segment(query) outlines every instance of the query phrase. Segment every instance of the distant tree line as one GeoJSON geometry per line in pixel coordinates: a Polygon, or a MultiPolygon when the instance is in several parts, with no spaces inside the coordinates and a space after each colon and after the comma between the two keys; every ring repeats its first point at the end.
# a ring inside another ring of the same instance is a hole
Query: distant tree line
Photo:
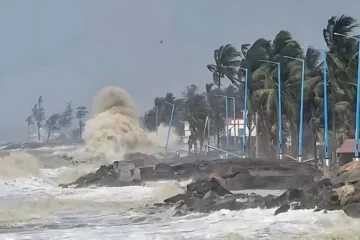
{"type": "MultiPolygon", "coordinates": [[[[52,133],[57,132],[61,132],[66,133],[71,128],[74,118],[73,114],[74,110],[73,109],[72,102],[68,102],[64,111],[52,114],[46,120],[45,114],[45,110],[43,106],[43,98],[41,95],[34,106],[31,110],[31,114],[24,120],[27,122],[28,132],[28,137],[30,140],[31,132],[31,126],[36,126],[37,131],[37,135],[38,141],[41,141],[41,128],[47,131],[46,141],[50,139],[52,133]]],[[[76,108],[75,118],[77,121],[78,128],[74,129],[72,136],[76,135],[82,141],[82,134],[84,126],[84,119],[88,112],[87,108],[84,106],[80,106],[76,108]]]]}
{"type": "MultiPolygon", "coordinates": [[[[233,97],[235,100],[236,114],[235,118],[239,118],[242,113],[243,107],[243,86],[238,86],[230,85],[226,88],[216,87],[214,83],[210,83],[206,85],[206,91],[202,93],[196,85],[187,86],[180,98],[175,98],[172,93],[168,93],[163,97],[156,97],[154,101],[154,107],[145,113],[142,120],[146,128],[150,131],[155,131],[158,126],[162,125],[167,126],[169,125],[172,108],[172,104],[174,104],[174,110],[172,126],[180,136],[184,136],[184,125],[186,121],[189,125],[190,135],[189,149],[194,148],[195,152],[201,152],[205,141],[208,136],[215,136],[217,144],[220,144],[221,133],[224,128],[224,122],[226,114],[225,108],[226,102],[224,96],[228,96],[228,116],[233,119],[233,97]],[[205,127],[206,119],[210,120],[209,128],[205,127]],[[197,142],[200,142],[200,148],[197,147],[197,142]]],[[[249,121],[249,126],[253,122],[249,121]]]]}

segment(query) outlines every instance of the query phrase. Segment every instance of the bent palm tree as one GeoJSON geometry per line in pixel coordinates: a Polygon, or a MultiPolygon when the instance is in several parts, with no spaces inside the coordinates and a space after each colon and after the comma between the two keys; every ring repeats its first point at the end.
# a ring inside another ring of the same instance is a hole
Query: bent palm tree
{"type": "Polygon", "coordinates": [[[234,84],[238,85],[237,72],[237,67],[239,67],[241,62],[238,58],[238,57],[242,55],[230,44],[227,44],[214,51],[214,56],[215,64],[211,64],[207,65],[207,67],[213,74],[213,80],[215,84],[219,89],[221,85],[221,79],[226,77],[234,84]]]}
{"type": "Polygon", "coordinates": [[[28,139],[30,139],[30,126],[34,124],[33,119],[33,115],[29,115],[31,116],[27,117],[25,121],[27,122],[27,129],[28,139]]]}
{"type": "Polygon", "coordinates": [[[206,95],[197,93],[197,86],[193,85],[187,87],[187,91],[183,93],[184,100],[183,119],[188,122],[192,135],[192,143],[194,146],[195,152],[197,152],[197,139],[200,143],[200,148],[199,152],[201,153],[204,142],[205,130],[206,132],[205,122],[207,118],[210,114],[211,110],[210,106],[206,100],[206,95]]]}

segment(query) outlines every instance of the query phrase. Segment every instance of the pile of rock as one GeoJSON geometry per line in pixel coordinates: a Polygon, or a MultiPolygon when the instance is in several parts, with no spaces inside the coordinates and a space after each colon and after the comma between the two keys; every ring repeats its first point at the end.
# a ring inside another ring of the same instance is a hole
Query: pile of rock
{"type": "Polygon", "coordinates": [[[167,206],[175,207],[177,210],[177,215],[186,214],[189,212],[205,212],[214,211],[222,209],[237,210],[252,208],[276,208],[275,215],[291,210],[304,209],[314,209],[314,211],[321,211],[325,212],[335,210],[342,210],[349,216],[355,218],[360,218],[360,163],[356,162],[352,162],[341,167],[337,172],[337,176],[332,179],[325,178],[313,183],[310,187],[296,188],[291,188],[286,191],[280,196],[268,195],[264,197],[256,194],[233,194],[225,187],[229,181],[236,177],[243,176],[243,172],[238,173],[221,177],[214,175],[209,175],[209,179],[198,179],[187,185],[187,190],[184,194],[180,194],[164,200],[162,207],[167,206]]]}
{"type": "Polygon", "coordinates": [[[175,165],[168,162],[160,162],[161,160],[155,158],[154,156],[140,153],[127,154],[120,162],[117,161],[108,166],[102,165],[99,170],[81,177],[74,182],[69,184],[64,184],[60,186],[66,187],[70,185],[74,185],[78,187],[84,187],[92,185],[105,186],[122,186],[137,183],[140,179],[144,181],[153,181],[165,179],[178,180],[186,180],[190,178],[200,179],[214,173],[226,176],[236,174],[225,183],[224,187],[231,190],[254,189],[282,189],[303,187],[308,186],[314,183],[314,177],[322,174],[320,170],[311,165],[287,161],[269,161],[258,159],[227,159],[205,160],[196,160],[192,161],[185,159],[183,163],[181,157],[175,165]],[[123,176],[127,175],[127,181],[122,181],[119,172],[123,176]],[[132,180],[132,176],[136,173],[137,176],[132,180]],[[133,167],[128,171],[129,166],[133,167]]]}
{"type": "Polygon", "coordinates": [[[137,185],[141,183],[140,170],[133,165],[133,164],[124,163],[117,161],[112,164],[107,166],[103,164],[96,172],[87,174],[79,178],[75,181],[67,184],[60,184],[59,186],[64,188],[71,187],[78,188],[92,186],[107,186],[116,187],[133,185],[137,185]]]}
{"type": "Polygon", "coordinates": [[[347,215],[356,218],[360,218],[360,162],[352,162],[347,164],[346,164],[340,168],[337,172],[337,177],[332,181],[339,187],[335,189],[339,197],[340,205],[341,207],[347,215]]]}
{"type": "Polygon", "coordinates": [[[331,189],[333,185],[329,179],[323,179],[307,189],[289,189],[279,196],[269,195],[264,197],[256,194],[233,194],[227,189],[222,186],[219,178],[210,177],[210,179],[197,180],[187,185],[187,191],[183,193],[164,200],[164,204],[156,206],[166,206],[175,207],[178,215],[186,214],[190,212],[205,212],[214,211],[222,209],[239,210],[253,208],[277,208],[274,214],[276,215],[283,212],[286,212],[291,209],[315,209],[315,211],[324,210],[337,210],[341,208],[339,202],[336,192],[331,189]]]}

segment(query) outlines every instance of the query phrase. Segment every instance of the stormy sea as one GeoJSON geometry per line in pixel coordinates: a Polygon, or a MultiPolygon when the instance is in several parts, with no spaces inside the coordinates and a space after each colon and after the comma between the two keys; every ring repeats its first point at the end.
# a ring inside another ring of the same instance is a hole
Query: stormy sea
{"type": "MultiPolygon", "coordinates": [[[[135,106],[124,89],[109,87],[102,89],[95,98],[93,109],[94,116],[87,122],[84,136],[85,144],[69,146],[50,146],[38,148],[28,148],[24,147],[20,149],[5,147],[1,150],[0,187],[0,238],[6,240],[26,240],[30,239],[43,240],[51,239],[56,240],[69,239],[73,240],[128,239],[141,240],[154,239],[263,239],[360,239],[359,220],[348,217],[342,210],[329,211],[328,213],[316,212],[311,209],[290,211],[274,216],[274,209],[264,209],[256,208],[241,210],[222,210],[205,213],[190,213],[178,216],[174,208],[153,209],[153,205],[182,192],[191,179],[143,181],[141,184],[117,187],[93,186],[78,188],[60,188],[59,184],[72,182],[84,175],[95,171],[103,164],[110,164],[116,161],[121,161],[125,153],[138,152],[155,154],[159,150],[157,146],[164,136],[159,129],[159,135],[145,132],[136,122],[138,118],[135,106]]],[[[280,195],[287,189],[250,189],[231,192],[236,193],[254,193],[264,196],[269,194],[280,195]]]]}

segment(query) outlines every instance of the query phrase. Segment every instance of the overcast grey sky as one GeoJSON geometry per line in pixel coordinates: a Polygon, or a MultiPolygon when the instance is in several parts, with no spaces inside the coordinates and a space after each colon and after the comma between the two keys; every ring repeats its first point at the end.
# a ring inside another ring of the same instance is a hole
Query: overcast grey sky
{"type": "Polygon", "coordinates": [[[237,47],[245,43],[252,43],[260,37],[271,39],[282,29],[289,30],[295,38],[304,46],[324,47],[322,31],[331,16],[345,14],[360,20],[360,0],[324,0],[320,1],[308,0],[221,0],[51,0],[0,0],[0,106],[2,110],[0,121],[0,140],[22,136],[26,136],[25,118],[30,114],[30,110],[39,95],[43,95],[45,108],[47,116],[64,108],[66,103],[71,100],[76,105],[84,105],[91,107],[93,97],[100,88],[109,85],[115,85],[125,88],[133,97],[141,114],[153,105],[153,99],[164,94],[168,91],[179,95],[188,85],[193,83],[201,87],[212,80],[211,74],[205,66],[213,61],[213,50],[223,44],[230,43],[237,47]]]}

